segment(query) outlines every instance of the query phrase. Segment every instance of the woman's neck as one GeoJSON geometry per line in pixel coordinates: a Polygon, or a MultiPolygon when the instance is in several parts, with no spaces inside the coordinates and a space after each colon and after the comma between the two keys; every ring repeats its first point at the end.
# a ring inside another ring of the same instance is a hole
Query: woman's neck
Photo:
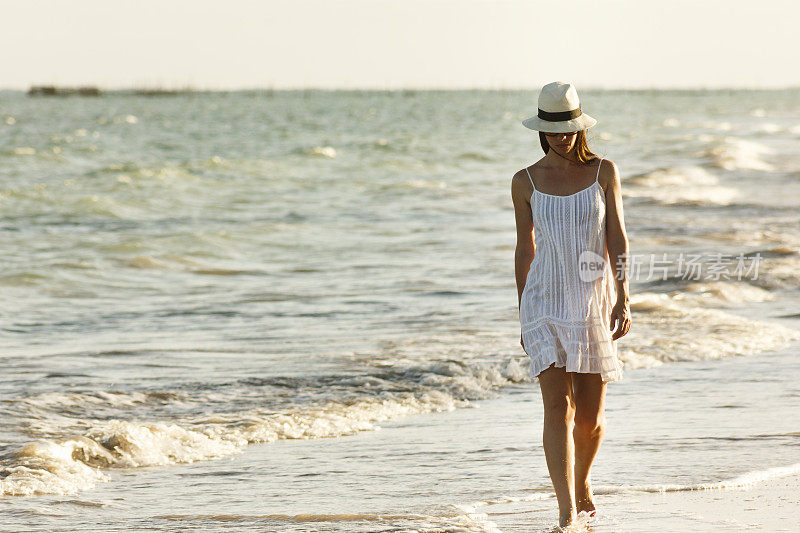
{"type": "MultiPolygon", "coordinates": [[[[551,158],[551,163],[557,166],[566,168],[570,166],[579,165],[580,163],[576,160],[571,159],[565,156],[550,148],[548,154],[551,153],[558,158],[551,158]]],[[[575,151],[574,150],[570,152],[570,155],[574,155],[575,151]]]]}

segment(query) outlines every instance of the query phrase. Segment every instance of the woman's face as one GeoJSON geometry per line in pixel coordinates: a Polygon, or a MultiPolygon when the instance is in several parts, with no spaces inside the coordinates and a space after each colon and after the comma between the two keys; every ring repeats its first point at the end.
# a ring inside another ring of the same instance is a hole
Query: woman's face
{"type": "Polygon", "coordinates": [[[557,133],[544,132],[550,147],[561,154],[565,154],[574,148],[576,141],[578,132],[557,133]]]}

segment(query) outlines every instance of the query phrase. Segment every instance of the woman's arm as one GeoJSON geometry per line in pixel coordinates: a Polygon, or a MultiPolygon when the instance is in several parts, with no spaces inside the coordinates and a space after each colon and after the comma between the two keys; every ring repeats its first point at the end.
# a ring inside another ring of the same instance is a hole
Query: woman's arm
{"type": "Polygon", "coordinates": [[[602,182],[607,184],[605,192],[606,204],[606,246],[613,271],[617,297],[617,301],[612,310],[611,320],[612,328],[615,321],[618,327],[612,338],[616,339],[626,334],[630,327],[628,268],[627,262],[629,251],[629,245],[625,229],[620,175],[616,166],[611,160],[605,160],[607,163],[601,172],[602,182]]]}
{"type": "Polygon", "coordinates": [[[528,186],[529,182],[525,171],[521,170],[513,176],[511,186],[512,199],[515,211],[516,229],[517,234],[515,252],[515,272],[518,295],[518,307],[521,306],[521,299],[531,262],[535,254],[533,234],[533,224],[530,205],[530,195],[531,190],[528,186]]]}

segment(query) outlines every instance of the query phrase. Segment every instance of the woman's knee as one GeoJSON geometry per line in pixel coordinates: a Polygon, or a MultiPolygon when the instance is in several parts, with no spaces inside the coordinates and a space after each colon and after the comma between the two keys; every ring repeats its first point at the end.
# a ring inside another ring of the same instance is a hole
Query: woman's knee
{"type": "Polygon", "coordinates": [[[571,421],[575,415],[574,406],[571,399],[567,394],[562,395],[553,396],[543,399],[544,415],[546,421],[571,421]]]}
{"type": "Polygon", "coordinates": [[[557,367],[553,364],[542,372],[539,376],[539,381],[541,389],[545,419],[564,420],[571,419],[574,414],[575,406],[572,396],[571,379],[563,367],[557,367]]]}
{"type": "Polygon", "coordinates": [[[574,420],[575,426],[575,431],[589,437],[593,437],[600,436],[604,433],[606,424],[604,415],[596,413],[583,413],[578,410],[575,414],[574,420]]]}

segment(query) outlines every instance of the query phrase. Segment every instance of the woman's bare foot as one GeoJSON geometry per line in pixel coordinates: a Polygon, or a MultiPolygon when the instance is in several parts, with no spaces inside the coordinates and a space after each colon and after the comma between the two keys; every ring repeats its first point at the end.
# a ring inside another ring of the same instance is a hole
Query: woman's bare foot
{"type": "Polygon", "coordinates": [[[572,524],[576,518],[576,513],[573,507],[569,513],[560,513],[559,518],[559,526],[564,527],[568,526],[572,524]]]}
{"type": "Polygon", "coordinates": [[[585,510],[591,516],[595,514],[596,507],[593,502],[593,497],[590,485],[588,481],[584,486],[577,490],[575,496],[577,514],[585,510]]]}

